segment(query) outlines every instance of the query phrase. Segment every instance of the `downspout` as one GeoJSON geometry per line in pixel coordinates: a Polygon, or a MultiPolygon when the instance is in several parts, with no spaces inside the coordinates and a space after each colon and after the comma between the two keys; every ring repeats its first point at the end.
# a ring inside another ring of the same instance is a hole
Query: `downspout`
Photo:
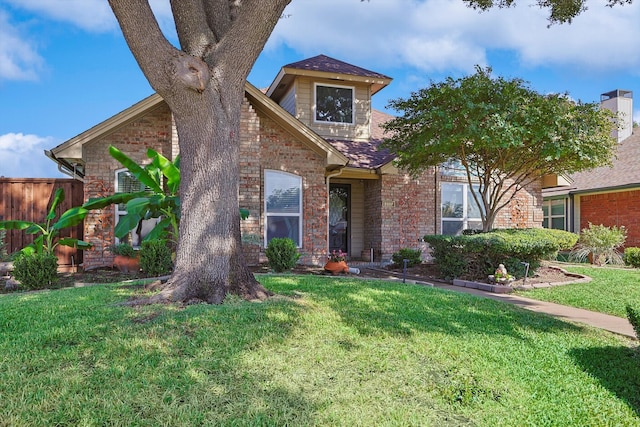
{"type": "Polygon", "coordinates": [[[326,253],[329,253],[330,229],[330,212],[329,208],[330,200],[330,179],[337,176],[341,175],[343,171],[343,166],[335,172],[331,173],[325,177],[327,196],[327,202],[326,207],[327,205],[326,218],[326,253]]]}

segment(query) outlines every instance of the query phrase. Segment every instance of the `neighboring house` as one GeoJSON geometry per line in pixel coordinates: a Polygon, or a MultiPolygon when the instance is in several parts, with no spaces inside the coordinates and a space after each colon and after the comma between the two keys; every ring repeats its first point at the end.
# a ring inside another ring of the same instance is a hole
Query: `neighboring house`
{"type": "MultiPolygon", "coordinates": [[[[465,179],[431,168],[416,180],[393,166],[393,154],[378,148],[384,136],[379,124],[392,117],[371,108],[371,97],[392,81],[386,76],[321,55],[284,66],[268,89],[262,92],[247,82],[241,118],[240,187],[240,205],[250,211],[250,218],[241,223],[245,246],[248,263],[253,264],[263,261],[266,244],[272,237],[290,237],[296,242],[303,256],[301,263],[323,265],[329,251],[340,248],[352,259],[366,258],[373,251],[375,261],[386,261],[401,248],[419,248],[424,234],[461,232],[463,228],[478,228],[478,210],[472,208],[465,179]],[[445,219],[441,214],[444,204],[454,210],[445,209],[445,219]]],[[[147,147],[152,147],[170,159],[178,154],[177,136],[169,108],[159,95],[153,95],[47,152],[67,173],[85,182],[85,199],[119,191],[135,191],[140,185],[108,155],[107,148],[111,143],[136,160],[144,161],[147,147]]],[[[113,228],[125,207],[119,206],[89,215],[85,222],[85,239],[94,244],[94,249],[85,253],[84,268],[91,268],[111,264],[111,256],[105,249],[114,242],[113,228]]],[[[503,210],[496,223],[497,227],[540,227],[542,222],[541,182],[520,191],[509,208],[503,210]]],[[[143,225],[132,233],[131,241],[136,244],[146,233],[143,225]]]]}
{"type": "Polygon", "coordinates": [[[624,226],[627,230],[626,246],[640,246],[640,133],[638,127],[633,127],[633,99],[631,91],[616,90],[601,95],[602,106],[622,113],[623,127],[614,134],[619,143],[616,156],[611,167],[603,167],[570,175],[564,185],[543,189],[544,227],[562,229],[578,233],[591,223],[596,225],[615,226],[624,226]]]}

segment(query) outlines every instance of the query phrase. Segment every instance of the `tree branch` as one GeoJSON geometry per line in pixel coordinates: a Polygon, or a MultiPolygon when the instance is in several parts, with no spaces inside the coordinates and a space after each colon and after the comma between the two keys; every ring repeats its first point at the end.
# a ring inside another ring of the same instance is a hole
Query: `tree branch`
{"type": "Polygon", "coordinates": [[[180,44],[183,51],[198,58],[204,59],[207,54],[211,51],[217,40],[215,35],[212,30],[213,27],[207,22],[205,5],[202,0],[171,0],[170,2],[173,15],[180,44]]]}

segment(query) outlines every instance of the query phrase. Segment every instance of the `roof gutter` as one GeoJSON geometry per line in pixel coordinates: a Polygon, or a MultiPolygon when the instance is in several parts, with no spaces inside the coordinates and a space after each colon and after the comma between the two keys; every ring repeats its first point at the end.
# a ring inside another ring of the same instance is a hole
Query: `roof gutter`
{"type": "Polygon", "coordinates": [[[77,166],[71,164],[65,160],[58,158],[49,150],[44,150],[45,155],[56,163],[58,168],[58,171],[65,175],[69,176],[74,179],[80,181],[84,183],[84,175],[77,170],[77,166]]]}

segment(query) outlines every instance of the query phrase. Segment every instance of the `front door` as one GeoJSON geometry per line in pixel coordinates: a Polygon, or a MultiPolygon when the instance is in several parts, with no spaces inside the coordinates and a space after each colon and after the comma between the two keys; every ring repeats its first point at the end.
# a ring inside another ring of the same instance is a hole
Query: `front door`
{"type": "Polygon", "coordinates": [[[330,184],[329,201],[329,251],[338,250],[349,253],[349,246],[350,234],[349,230],[350,198],[351,186],[348,184],[330,184]]]}

